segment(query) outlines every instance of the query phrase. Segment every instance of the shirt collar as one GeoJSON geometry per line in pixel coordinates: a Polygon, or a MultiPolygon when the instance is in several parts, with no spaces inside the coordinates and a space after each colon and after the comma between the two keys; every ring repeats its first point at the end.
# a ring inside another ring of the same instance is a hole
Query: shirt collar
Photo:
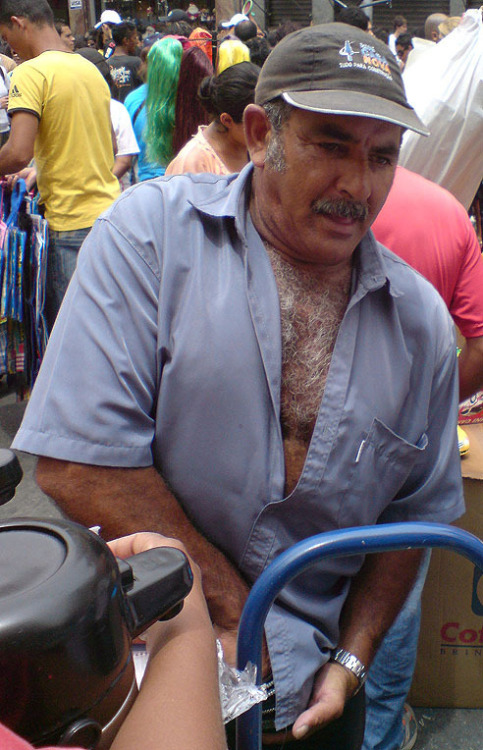
{"type": "Polygon", "coordinates": [[[363,238],[356,249],[354,257],[357,271],[358,282],[366,291],[371,292],[383,288],[385,285],[390,295],[396,298],[400,296],[404,293],[394,272],[390,270],[383,252],[383,248],[376,240],[370,229],[363,238]]]}
{"type": "Polygon", "coordinates": [[[250,161],[241,171],[238,175],[234,175],[227,180],[226,187],[209,199],[194,200],[190,200],[191,205],[199,211],[211,217],[226,218],[234,218],[238,230],[242,235],[246,235],[246,221],[248,210],[248,204],[249,190],[253,169],[253,165],[250,161]]]}
{"type": "MultiPolygon", "coordinates": [[[[194,200],[189,201],[197,210],[209,216],[219,218],[233,218],[238,231],[242,236],[246,236],[246,223],[248,211],[248,204],[249,190],[254,166],[250,161],[238,175],[229,178],[224,189],[208,199],[194,200]]],[[[399,297],[403,292],[397,282],[397,278],[394,273],[390,273],[380,245],[375,239],[373,234],[370,230],[363,238],[356,249],[354,257],[358,283],[362,288],[362,293],[375,291],[387,286],[388,292],[394,297],[399,297]]]]}

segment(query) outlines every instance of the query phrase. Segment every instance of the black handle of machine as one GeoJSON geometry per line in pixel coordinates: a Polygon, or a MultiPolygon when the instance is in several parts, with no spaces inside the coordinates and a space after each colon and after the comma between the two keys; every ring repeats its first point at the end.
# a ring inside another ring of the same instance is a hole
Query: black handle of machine
{"type": "Polygon", "coordinates": [[[0,449],[0,506],[6,503],[14,497],[16,488],[22,479],[23,473],[18,459],[13,451],[9,449],[0,449]]]}
{"type": "Polygon", "coordinates": [[[178,613],[183,605],[183,600],[191,590],[193,582],[193,575],[186,555],[176,548],[160,547],[143,552],[125,560],[117,560],[119,568],[129,616],[128,625],[133,638],[158,619],[168,619],[178,613]]]}

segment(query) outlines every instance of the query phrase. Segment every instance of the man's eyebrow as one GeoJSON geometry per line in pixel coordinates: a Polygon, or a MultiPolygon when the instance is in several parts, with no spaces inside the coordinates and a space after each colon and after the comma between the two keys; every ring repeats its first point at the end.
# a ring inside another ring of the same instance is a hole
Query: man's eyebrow
{"type": "Polygon", "coordinates": [[[373,153],[388,156],[398,156],[400,151],[400,144],[396,145],[392,142],[387,144],[383,144],[375,147],[371,150],[373,153]]]}
{"type": "MultiPolygon", "coordinates": [[[[347,143],[356,143],[357,139],[351,132],[333,123],[323,123],[317,129],[317,135],[332,138],[347,143]]],[[[391,142],[377,146],[372,149],[373,153],[383,154],[389,156],[398,156],[400,148],[400,143],[396,145],[391,141],[391,142]]]]}
{"type": "Polygon", "coordinates": [[[350,132],[343,128],[333,123],[324,123],[317,127],[317,135],[319,135],[337,139],[344,142],[355,142],[356,140],[354,136],[350,132]]]}

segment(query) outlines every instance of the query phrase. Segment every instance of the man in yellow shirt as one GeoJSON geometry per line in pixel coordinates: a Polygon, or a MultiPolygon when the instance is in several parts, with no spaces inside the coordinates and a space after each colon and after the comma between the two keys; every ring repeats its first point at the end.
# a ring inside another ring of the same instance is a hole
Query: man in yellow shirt
{"type": "Polygon", "coordinates": [[[75,267],[80,246],[95,220],[113,201],[119,193],[119,184],[111,171],[114,160],[109,107],[110,95],[108,86],[95,66],[80,56],[67,52],[55,28],[52,12],[46,0],[0,0],[0,34],[24,61],[12,74],[8,112],[11,117],[11,133],[8,141],[0,151],[0,175],[16,172],[29,164],[34,156],[37,170],[37,183],[49,225],[49,243],[46,312],[50,329],[53,324],[69,281],[75,267]]]}

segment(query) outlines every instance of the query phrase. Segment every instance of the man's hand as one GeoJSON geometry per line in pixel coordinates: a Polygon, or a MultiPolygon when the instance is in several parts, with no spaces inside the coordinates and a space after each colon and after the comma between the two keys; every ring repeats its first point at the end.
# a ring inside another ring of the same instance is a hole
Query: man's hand
{"type": "Polygon", "coordinates": [[[26,183],[26,188],[29,193],[37,181],[37,171],[35,166],[31,167],[27,167],[14,174],[5,175],[5,181],[7,189],[12,190],[15,186],[19,178],[20,179],[24,179],[26,183]]]}
{"type": "Polygon", "coordinates": [[[183,544],[178,540],[153,532],[138,532],[108,542],[111,552],[117,557],[124,559],[154,548],[161,547],[170,547],[178,549],[188,555],[187,551],[183,544]]]}
{"type": "Polygon", "coordinates": [[[353,695],[358,686],[357,677],[344,667],[334,662],[327,662],[318,673],[315,680],[313,692],[308,709],[299,716],[293,725],[292,732],[295,739],[300,739],[315,731],[319,730],[324,726],[340,717],[343,712],[346,701],[353,695]]]}
{"type": "Polygon", "coordinates": [[[9,99],[8,95],[6,96],[0,97],[0,109],[7,109],[8,107],[8,103],[9,99]]]}

